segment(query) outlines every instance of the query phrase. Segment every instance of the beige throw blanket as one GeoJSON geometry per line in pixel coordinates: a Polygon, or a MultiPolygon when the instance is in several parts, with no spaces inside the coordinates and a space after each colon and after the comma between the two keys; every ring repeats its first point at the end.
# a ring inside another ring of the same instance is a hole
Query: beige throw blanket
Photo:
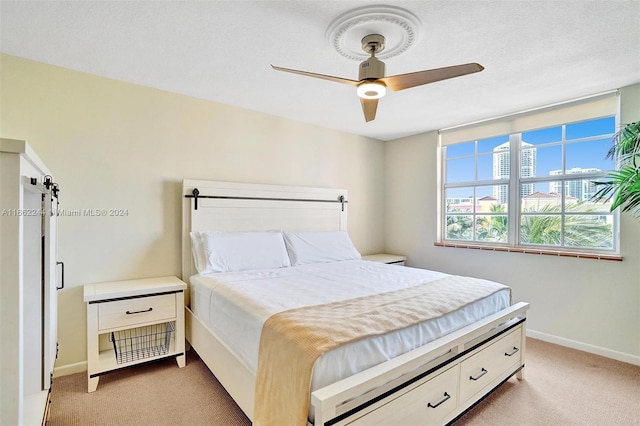
{"type": "Polygon", "coordinates": [[[461,276],[449,276],[432,282],[400,290],[322,305],[294,309],[275,314],[265,321],[261,335],[255,393],[253,425],[285,426],[290,425],[306,425],[308,416],[311,376],[314,363],[323,353],[340,345],[370,336],[383,334],[441,316],[508,287],[489,281],[461,276]]]}

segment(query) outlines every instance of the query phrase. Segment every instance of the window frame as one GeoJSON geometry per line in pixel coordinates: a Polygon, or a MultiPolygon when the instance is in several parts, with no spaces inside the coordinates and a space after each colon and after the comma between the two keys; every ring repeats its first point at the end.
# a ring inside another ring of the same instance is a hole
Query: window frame
{"type": "MultiPolygon", "coordinates": [[[[471,248],[485,248],[490,250],[528,252],[543,254],[572,255],[579,257],[611,258],[619,261],[620,245],[620,219],[619,208],[612,213],[605,209],[594,212],[568,212],[566,208],[567,187],[566,182],[574,180],[595,179],[606,177],[609,170],[575,175],[567,174],[567,146],[576,143],[612,138],[619,125],[619,112],[559,124],[555,123],[535,129],[520,130],[507,135],[509,142],[510,164],[509,179],[478,180],[479,156],[492,154],[478,153],[478,143],[486,138],[456,142],[443,146],[440,135],[437,150],[438,193],[437,212],[438,224],[436,245],[471,248]],[[535,212],[526,214],[522,210],[522,200],[521,195],[522,185],[528,183],[544,183],[559,180],[562,192],[559,216],[561,225],[561,245],[522,244],[520,231],[523,217],[536,216],[535,212]],[[522,177],[522,133],[561,126],[561,140],[539,144],[543,147],[561,146],[561,175],[549,175],[529,177],[522,177]],[[491,216],[505,213],[476,211],[478,205],[477,188],[489,185],[508,185],[508,202],[506,212],[508,224],[507,242],[482,241],[477,239],[476,221],[478,216],[491,216]],[[612,248],[580,247],[566,246],[566,217],[571,215],[606,215],[612,217],[612,248]],[[614,128],[613,133],[594,135],[567,140],[566,129],[568,125],[609,117],[614,117],[614,128]],[[450,159],[474,157],[474,181],[447,183],[447,164],[450,159]],[[455,188],[473,188],[473,199],[471,212],[466,214],[447,211],[447,191],[455,188]],[[471,216],[472,224],[472,240],[447,239],[447,218],[454,216],[471,216]],[[474,142],[474,153],[461,156],[447,157],[447,146],[474,142]]],[[[615,161],[614,169],[618,167],[615,161]]]]}

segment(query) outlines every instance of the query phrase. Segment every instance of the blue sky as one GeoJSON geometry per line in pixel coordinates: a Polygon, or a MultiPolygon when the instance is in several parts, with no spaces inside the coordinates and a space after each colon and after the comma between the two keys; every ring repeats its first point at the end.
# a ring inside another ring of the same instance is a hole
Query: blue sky
{"type": "MultiPolygon", "coordinates": [[[[613,161],[604,157],[611,146],[611,134],[615,133],[615,117],[605,118],[570,124],[566,125],[566,169],[577,168],[598,168],[602,170],[611,170],[614,166],[613,161]],[[605,135],[593,140],[583,140],[598,135],[605,135]]],[[[522,140],[536,146],[536,177],[549,176],[549,171],[562,169],[561,145],[544,146],[548,144],[562,140],[562,126],[556,126],[522,133],[522,140]]],[[[493,167],[493,158],[492,154],[494,148],[508,141],[508,135],[478,141],[478,180],[492,179],[493,167]]],[[[447,182],[453,182],[474,181],[475,161],[474,157],[447,160],[447,182]]],[[[447,147],[447,159],[474,154],[475,148],[474,142],[468,142],[447,147]]],[[[470,189],[449,190],[446,197],[467,197],[472,195],[470,189]]],[[[536,190],[545,192],[549,190],[549,185],[545,183],[537,184],[536,190]]],[[[491,188],[484,189],[476,195],[480,197],[491,194],[491,188]]]]}

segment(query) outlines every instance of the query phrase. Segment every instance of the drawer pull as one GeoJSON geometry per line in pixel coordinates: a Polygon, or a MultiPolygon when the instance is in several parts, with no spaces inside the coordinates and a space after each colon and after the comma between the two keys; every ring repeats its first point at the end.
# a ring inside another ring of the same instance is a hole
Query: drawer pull
{"type": "Polygon", "coordinates": [[[479,379],[486,374],[487,374],[488,371],[486,369],[482,368],[480,374],[475,377],[471,376],[469,378],[470,380],[474,380],[475,381],[479,379]]]}
{"type": "Polygon", "coordinates": [[[513,348],[513,351],[509,353],[505,352],[505,354],[503,355],[511,357],[512,356],[519,351],[519,347],[518,349],[515,345],[513,348]]]}
{"type": "Polygon", "coordinates": [[[452,397],[447,393],[445,391],[444,396],[444,397],[434,405],[429,402],[427,405],[427,407],[432,408],[436,408],[452,397]]]}
{"type": "Polygon", "coordinates": [[[150,312],[154,309],[151,307],[145,310],[136,311],[130,312],[132,311],[126,311],[126,314],[129,315],[141,313],[150,312]]]}

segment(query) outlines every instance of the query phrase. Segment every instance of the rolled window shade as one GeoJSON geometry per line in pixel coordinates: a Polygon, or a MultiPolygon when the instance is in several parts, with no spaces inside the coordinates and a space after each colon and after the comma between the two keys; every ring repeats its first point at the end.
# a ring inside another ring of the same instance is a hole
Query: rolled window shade
{"type": "Polygon", "coordinates": [[[439,130],[441,145],[444,146],[464,142],[477,140],[555,126],[567,123],[592,119],[617,114],[619,105],[618,90],[590,97],[537,109],[460,126],[439,130]]]}

